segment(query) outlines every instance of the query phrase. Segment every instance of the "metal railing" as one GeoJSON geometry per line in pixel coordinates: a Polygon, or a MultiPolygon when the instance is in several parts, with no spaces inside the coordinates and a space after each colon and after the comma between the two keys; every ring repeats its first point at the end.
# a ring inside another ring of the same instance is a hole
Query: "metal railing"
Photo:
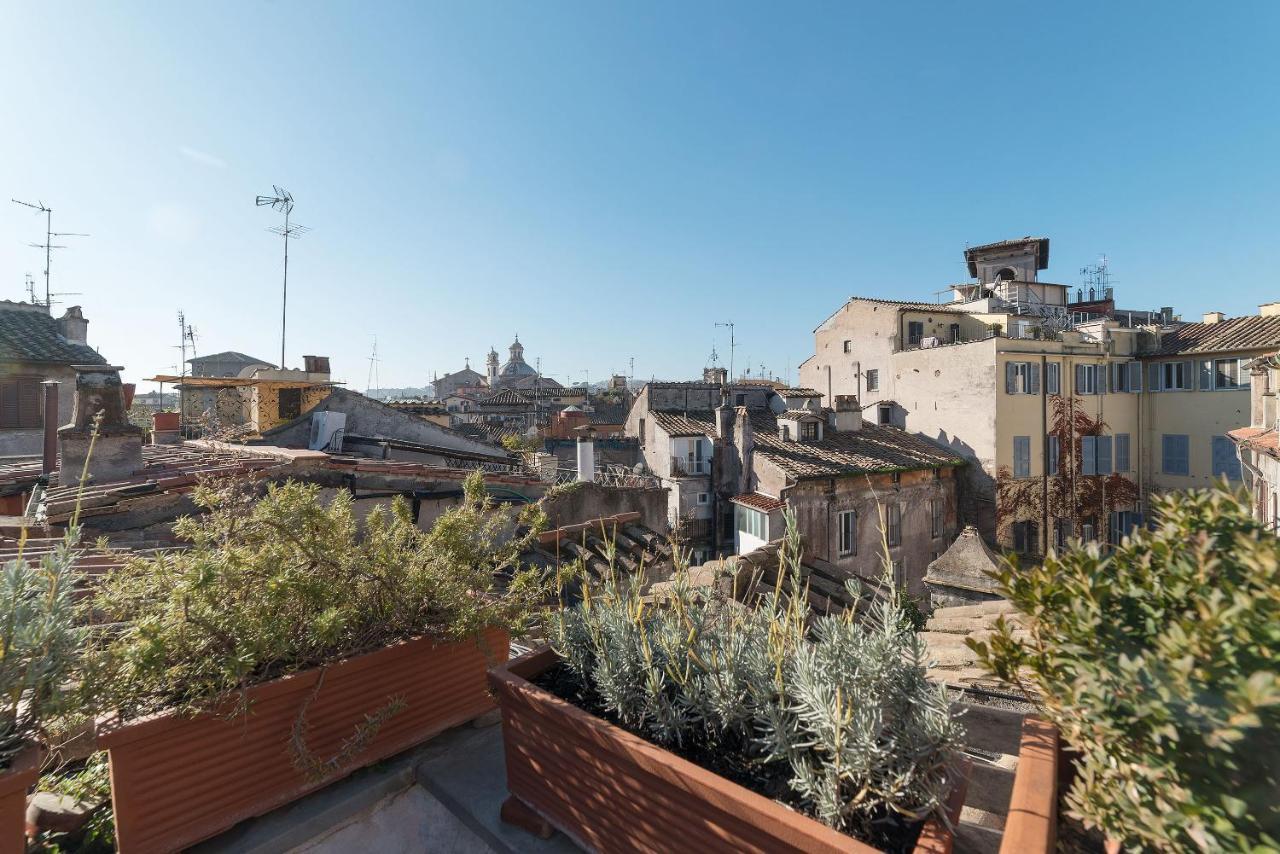
{"type": "Polygon", "coordinates": [[[710,461],[705,459],[688,460],[677,457],[671,457],[671,470],[672,476],[695,476],[706,475],[710,473],[710,461]]]}

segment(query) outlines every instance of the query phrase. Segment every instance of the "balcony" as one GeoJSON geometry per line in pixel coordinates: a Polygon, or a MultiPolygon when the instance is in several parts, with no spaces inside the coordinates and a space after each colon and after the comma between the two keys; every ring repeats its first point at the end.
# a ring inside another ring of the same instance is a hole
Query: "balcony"
{"type": "Polygon", "coordinates": [[[684,459],[677,457],[671,457],[671,477],[692,477],[710,475],[710,461],[705,459],[684,459]]]}

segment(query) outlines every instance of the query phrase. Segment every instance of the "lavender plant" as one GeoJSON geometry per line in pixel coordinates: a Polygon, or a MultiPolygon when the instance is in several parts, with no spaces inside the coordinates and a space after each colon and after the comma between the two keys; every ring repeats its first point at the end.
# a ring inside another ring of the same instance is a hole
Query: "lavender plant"
{"type": "Polygon", "coordinates": [[[951,715],[944,690],[926,681],[923,643],[903,615],[905,604],[893,588],[859,621],[851,609],[839,615],[811,616],[800,564],[801,546],[793,519],[789,517],[778,584],[752,606],[689,584],[686,567],[678,566],[668,598],[660,606],[645,599],[636,576],[624,577],[611,569],[602,580],[583,579],[581,602],[555,611],[548,622],[551,643],[576,681],[625,727],[664,745],[730,755],[767,789],[767,780],[785,775],[794,799],[830,827],[866,837],[875,823],[895,814],[908,822],[942,814],[945,799],[956,778],[956,761],[962,748],[963,730],[951,715]]]}

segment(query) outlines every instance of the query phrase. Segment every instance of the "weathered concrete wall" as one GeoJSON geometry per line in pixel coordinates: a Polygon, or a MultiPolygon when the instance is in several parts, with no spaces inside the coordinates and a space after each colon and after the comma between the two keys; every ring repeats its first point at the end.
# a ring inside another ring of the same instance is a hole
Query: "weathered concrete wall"
{"type": "Polygon", "coordinates": [[[798,528],[804,539],[806,556],[826,561],[847,575],[877,580],[883,576],[885,555],[882,545],[881,508],[892,503],[897,505],[901,513],[900,545],[889,547],[889,559],[901,564],[899,581],[915,596],[928,596],[923,580],[929,564],[948,547],[956,535],[958,528],[954,469],[940,468],[936,480],[932,471],[902,472],[900,484],[893,484],[889,474],[863,475],[803,482],[787,490],[785,499],[796,515],[798,528]],[[839,555],[837,514],[850,510],[857,511],[857,549],[853,555],[839,555]],[[943,502],[943,527],[938,537],[932,536],[930,502],[933,498],[943,502]]]}
{"type": "Polygon", "coordinates": [[[592,483],[584,483],[565,492],[559,492],[544,499],[543,506],[552,528],[582,523],[598,518],[630,512],[639,512],[641,516],[640,524],[659,533],[667,533],[668,493],[667,488],[624,488],[606,487],[592,483]]]}
{"type": "Polygon", "coordinates": [[[313,409],[299,418],[263,433],[264,440],[287,447],[306,447],[310,436],[311,414],[318,411],[341,412],[347,414],[346,433],[368,437],[397,439],[501,458],[505,457],[504,453],[490,445],[476,441],[443,427],[417,418],[360,394],[345,389],[333,388],[313,409]]]}

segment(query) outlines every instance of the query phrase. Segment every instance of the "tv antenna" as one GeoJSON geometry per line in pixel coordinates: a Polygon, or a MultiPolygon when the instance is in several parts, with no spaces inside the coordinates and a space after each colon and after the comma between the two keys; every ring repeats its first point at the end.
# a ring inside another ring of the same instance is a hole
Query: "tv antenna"
{"type": "Polygon", "coordinates": [[[1112,282],[1108,266],[1108,259],[1104,253],[1097,264],[1080,268],[1080,274],[1082,278],[1082,285],[1079,294],[1083,298],[1086,287],[1089,301],[1113,298],[1112,282]]]}
{"type": "Polygon", "coordinates": [[[181,349],[181,359],[180,376],[185,378],[186,372],[188,343],[190,346],[192,358],[196,358],[196,349],[195,345],[196,335],[194,328],[187,322],[183,310],[178,310],[178,316],[180,335],[180,345],[174,349],[181,349]]]}
{"type": "Polygon", "coordinates": [[[734,375],[734,353],[736,348],[735,329],[735,325],[733,321],[720,323],[720,322],[715,323],[715,327],[728,327],[730,334],[730,358],[729,381],[733,382],[735,378],[734,375]]]}
{"type": "Polygon", "coordinates": [[[290,239],[298,239],[312,229],[289,221],[294,205],[294,200],[290,192],[273,184],[274,195],[258,195],[255,200],[256,206],[269,206],[272,210],[284,213],[284,222],[282,226],[269,226],[268,231],[282,236],[284,243],[284,254],[282,296],[281,352],[280,369],[285,369],[287,313],[287,292],[288,246],[290,239]]]}
{"type": "MultiPolygon", "coordinates": [[[[48,207],[41,201],[33,203],[10,198],[12,202],[32,209],[46,215],[46,240],[43,244],[37,243],[27,244],[33,248],[45,249],[46,263],[44,271],[45,285],[45,304],[47,308],[52,305],[51,300],[50,275],[52,250],[68,248],[67,246],[53,243],[53,238],[91,236],[87,234],[66,232],[60,233],[52,232],[51,221],[52,209],[48,207]]],[[[35,301],[34,290],[30,289],[33,301],[35,301]]]]}
{"type": "Polygon", "coordinates": [[[629,383],[634,380],[634,356],[629,358],[629,370],[628,379],[629,383]]]}
{"type": "Polygon", "coordinates": [[[369,370],[366,385],[366,397],[370,397],[371,387],[378,387],[381,392],[377,366],[379,361],[377,353],[377,339],[375,334],[373,341],[373,346],[371,355],[368,359],[369,363],[369,370]],[[371,385],[375,382],[379,384],[376,386],[371,385]]]}

